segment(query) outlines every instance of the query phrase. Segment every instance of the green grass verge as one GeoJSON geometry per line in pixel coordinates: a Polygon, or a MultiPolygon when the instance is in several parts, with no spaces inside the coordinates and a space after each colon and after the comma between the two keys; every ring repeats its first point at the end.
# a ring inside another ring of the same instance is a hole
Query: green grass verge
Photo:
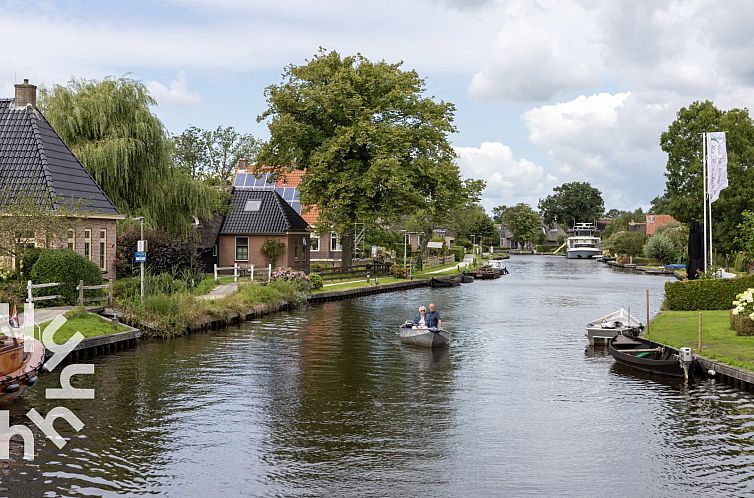
{"type": "MultiPolygon", "coordinates": [[[[730,365],[754,371],[754,336],[738,336],[730,327],[729,310],[711,310],[702,312],[702,349],[701,354],[706,357],[730,365]]],[[[699,311],[662,311],[650,324],[648,338],[655,341],[675,347],[691,347],[693,351],[697,353],[698,335],[698,321],[699,311]]]]}
{"type": "MultiPolygon", "coordinates": [[[[59,329],[55,332],[53,340],[57,344],[63,344],[77,332],[81,332],[86,338],[112,334],[127,331],[131,329],[119,323],[114,329],[110,322],[98,315],[78,310],[73,310],[65,313],[66,323],[59,329]]],[[[44,331],[51,322],[40,323],[40,328],[44,331]]]]}

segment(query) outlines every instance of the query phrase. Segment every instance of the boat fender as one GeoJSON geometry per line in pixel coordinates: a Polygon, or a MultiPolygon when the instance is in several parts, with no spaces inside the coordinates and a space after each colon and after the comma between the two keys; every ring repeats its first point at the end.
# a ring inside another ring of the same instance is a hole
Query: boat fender
{"type": "Polygon", "coordinates": [[[27,382],[29,386],[33,386],[34,385],[38,382],[38,378],[36,375],[32,375],[32,376],[27,377],[27,382]]]}
{"type": "Polygon", "coordinates": [[[715,376],[716,378],[717,372],[713,369],[709,369],[707,373],[708,375],[709,376],[714,378],[715,376]]]}
{"type": "Polygon", "coordinates": [[[14,384],[10,384],[3,390],[7,393],[13,393],[17,392],[20,388],[20,384],[16,383],[12,383],[14,384]]]}
{"type": "Polygon", "coordinates": [[[48,369],[46,362],[40,369],[41,372],[44,373],[50,373],[49,367],[48,369]]]}

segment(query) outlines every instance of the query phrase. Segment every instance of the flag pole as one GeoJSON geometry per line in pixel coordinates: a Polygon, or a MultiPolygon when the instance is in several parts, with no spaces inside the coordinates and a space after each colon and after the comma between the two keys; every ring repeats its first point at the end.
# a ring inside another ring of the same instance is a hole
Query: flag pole
{"type": "Polygon", "coordinates": [[[704,243],[704,257],[703,261],[704,265],[703,267],[706,274],[707,270],[707,230],[708,226],[707,217],[707,163],[706,137],[706,132],[702,133],[703,147],[703,156],[702,160],[703,166],[703,231],[704,235],[703,239],[704,243]]]}

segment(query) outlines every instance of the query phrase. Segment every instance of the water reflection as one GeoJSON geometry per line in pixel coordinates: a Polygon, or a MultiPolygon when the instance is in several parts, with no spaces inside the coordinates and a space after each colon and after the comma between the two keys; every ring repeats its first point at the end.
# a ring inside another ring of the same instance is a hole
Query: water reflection
{"type": "MultiPolygon", "coordinates": [[[[39,438],[38,459],[30,463],[16,458],[0,467],[0,485],[8,495],[168,494],[178,496],[253,495],[369,495],[392,496],[543,495],[614,496],[739,495],[751,492],[754,406],[752,395],[709,380],[688,384],[643,376],[616,366],[604,348],[588,348],[584,323],[619,307],[629,307],[644,316],[645,290],[650,289],[650,314],[658,311],[666,278],[615,272],[595,262],[542,257],[515,257],[509,261],[509,276],[450,289],[421,289],[316,306],[247,323],[240,328],[141,345],[138,349],[96,360],[96,376],[83,383],[96,389],[96,400],[65,402],[86,424],[80,434],[55,424],[71,441],[62,451],[39,438]],[[452,336],[451,348],[430,351],[400,345],[396,327],[413,315],[418,304],[436,303],[452,336]]],[[[57,374],[51,374],[11,409],[12,423],[26,423],[23,416],[32,406],[44,414],[59,403],[44,400],[44,388],[58,385],[57,374]]]]}

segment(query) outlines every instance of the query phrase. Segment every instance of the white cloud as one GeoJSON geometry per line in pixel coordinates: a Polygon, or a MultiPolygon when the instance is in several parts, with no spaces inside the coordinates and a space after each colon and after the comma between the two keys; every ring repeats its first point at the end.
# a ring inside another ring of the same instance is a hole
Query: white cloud
{"type": "Polygon", "coordinates": [[[499,142],[482,142],[479,147],[455,147],[461,172],[464,177],[486,180],[487,185],[483,195],[483,204],[488,211],[499,205],[514,205],[520,202],[524,202],[536,209],[538,200],[548,194],[557,181],[555,177],[547,173],[543,167],[524,158],[515,159],[511,148],[499,142]]]}
{"type": "Polygon", "coordinates": [[[553,161],[553,166],[563,182],[586,181],[602,191],[607,208],[632,209],[644,204],[663,191],[666,157],[659,147],[659,135],[665,131],[674,118],[674,112],[682,105],[669,94],[657,92],[626,92],[615,94],[601,94],[579,97],[570,101],[531,109],[523,115],[532,142],[546,149],[553,161]]]}
{"type": "Polygon", "coordinates": [[[193,106],[199,103],[201,99],[198,93],[190,91],[188,87],[188,81],[185,72],[181,71],[173,81],[167,87],[163,84],[154,80],[146,83],[150,93],[157,101],[161,105],[188,106],[193,106]]]}
{"type": "Polygon", "coordinates": [[[598,82],[602,69],[597,47],[592,39],[596,32],[593,15],[576,3],[545,0],[541,2],[513,2],[498,14],[500,19],[496,35],[489,47],[484,65],[473,76],[469,85],[469,92],[472,97],[481,100],[545,101],[572,90],[590,86],[598,82]]]}

